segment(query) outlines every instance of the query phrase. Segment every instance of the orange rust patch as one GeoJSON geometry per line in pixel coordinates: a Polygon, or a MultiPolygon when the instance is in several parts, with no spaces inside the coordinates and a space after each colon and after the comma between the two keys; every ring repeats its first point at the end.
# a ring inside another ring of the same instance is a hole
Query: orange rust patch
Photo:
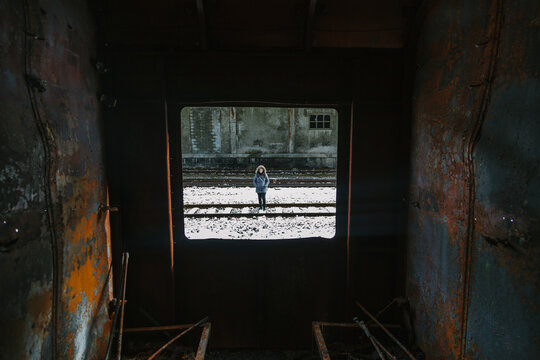
{"type": "Polygon", "coordinates": [[[98,295],[95,290],[100,288],[98,281],[98,277],[96,273],[97,272],[92,261],[89,261],[75,268],[67,278],[66,281],[67,298],[66,305],[70,313],[75,313],[85,294],[89,304],[95,304],[98,299],[98,295]]]}
{"type": "Polygon", "coordinates": [[[97,217],[98,217],[96,213],[92,213],[88,218],[82,218],[80,222],[73,231],[71,238],[76,242],[83,241],[81,240],[91,239],[94,235],[94,233],[97,229],[97,217]]]}
{"type": "Polygon", "coordinates": [[[449,353],[454,354],[459,354],[460,350],[460,341],[459,337],[460,331],[460,322],[456,319],[461,319],[461,315],[456,312],[455,316],[452,315],[454,312],[451,304],[445,303],[441,301],[439,304],[440,309],[439,312],[442,319],[440,334],[445,340],[439,345],[447,347],[449,353]]]}
{"type": "Polygon", "coordinates": [[[42,292],[37,293],[33,294],[28,298],[27,303],[27,317],[32,318],[32,326],[38,329],[45,329],[48,325],[50,318],[52,306],[52,291],[49,287],[49,289],[42,292]]]}
{"type": "Polygon", "coordinates": [[[68,358],[73,359],[74,349],[74,340],[75,334],[72,332],[70,332],[66,334],[65,339],[65,343],[69,344],[68,351],[67,349],[68,358]]]}

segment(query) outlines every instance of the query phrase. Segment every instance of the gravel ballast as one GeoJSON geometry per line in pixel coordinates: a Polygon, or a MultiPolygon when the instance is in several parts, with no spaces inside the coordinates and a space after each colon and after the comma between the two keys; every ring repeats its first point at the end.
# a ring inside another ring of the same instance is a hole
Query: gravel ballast
{"type": "MultiPolygon", "coordinates": [[[[186,238],[191,239],[251,239],[256,240],[289,239],[313,237],[332,238],[335,234],[335,216],[327,216],[311,217],[305,216],[281,217],[254,216],[258,211],[257,195],[252,187],[233,187],[229,188],[217,187],[185,187],[184,192],[184,204],[244,204],[253,201],[253,208],[247,210],[247,217],[195,218],[184,218],[186,238]]],[[[336,191],[334,187],[311,187],[289,188],[269,188],[267,194],[267,209],[269,213],[280,208],[278,204],[289,203],[314,203],[313,207],[307,208],[296,208],[296,213],[300,209],[307,211],[324,211],[322,207],[317,207],[316,203],[326,203],[335,202],[336,191]]]]}

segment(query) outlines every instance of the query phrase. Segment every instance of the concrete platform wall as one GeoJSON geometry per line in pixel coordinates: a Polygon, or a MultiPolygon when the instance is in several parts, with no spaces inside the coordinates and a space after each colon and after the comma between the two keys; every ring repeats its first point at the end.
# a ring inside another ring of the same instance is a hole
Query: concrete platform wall
{"type": "Polygon", "coordinates": [[[182,150],[183,166],[187,168],[208,167],[251,167],[260,163],[283,169],[296,168],[336,168],[338,115],[336,110],[329,108],[291,108],[269,107],[184,107],[181,112],[182,132],[182,150]],[[321,115],[330,117],[329,128],[310,128],[310,117],[321,115]]]}

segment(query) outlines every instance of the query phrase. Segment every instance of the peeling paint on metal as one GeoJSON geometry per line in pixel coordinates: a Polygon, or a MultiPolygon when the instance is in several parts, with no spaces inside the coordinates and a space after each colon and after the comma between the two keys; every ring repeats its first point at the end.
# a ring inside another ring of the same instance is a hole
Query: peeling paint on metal
{"type": "Polygon", "coordinates": [[[420,345],[430,359],[506,359],[511,357],[536,358],[540,355],[539,333],[540,315],[536,306],[540,301],[538,239],[540,234],[538,223],[540,202],[538,164],[540,156],[536,144],[540,139],[540,130],[537,118],[540,111],[539,77],[540,51],[537,42],[539,29],[533,25],[540,15],[540,3],[533,1],[434,1],[427,1],[418,49],[417,59],[418,67],[415,84],[411,190],[411,202],[419,205],[411,208],[409,230],[407,291],[416,316],[415,324],[420,345]]]}
{"type": "Polygon", "coordinates": [[[109,296],[108,275],[109,258],[107,246],[107,216],[98,214],[99,203],[107,203],[105,177],[102,155],[99,108],[96,100],[97,76],[90,61],[95,55],[95,26],[91,11],[85,1],[69,3],[55,0],[40,2],[29,0],[24,2],[0,1],[0,59],[2,86],[0,90],[0,111],[3,115],[0,125],[0,205],[1,212],[0,235],[0,270],[5,276],[0,285],[0,293],[5,294],[0,303],[0,359],[99,359],[103,353],[110,327],[107,312],[109,296]],[[25,77],[25,61],[33,75],[47,81],[46,92],[28,91],[25,77]],[[51,245],[53,231],[57,240],[56,247],[51,245]]]}

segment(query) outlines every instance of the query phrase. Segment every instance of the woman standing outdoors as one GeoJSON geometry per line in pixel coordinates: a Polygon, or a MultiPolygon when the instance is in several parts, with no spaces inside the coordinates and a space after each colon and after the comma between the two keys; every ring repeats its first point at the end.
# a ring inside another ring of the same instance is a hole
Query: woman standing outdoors
{"type": "Polygon", "coordinates": [[[256,170],[255,175],[253,179],[253,184],[255,187],[257,195],[258,193],[259,209],[262,210],[266,210],[266,193],[268,188],[269,182],[269,178],[266,172],[266,168],[262,165],[259,165],[256,170]]]}

